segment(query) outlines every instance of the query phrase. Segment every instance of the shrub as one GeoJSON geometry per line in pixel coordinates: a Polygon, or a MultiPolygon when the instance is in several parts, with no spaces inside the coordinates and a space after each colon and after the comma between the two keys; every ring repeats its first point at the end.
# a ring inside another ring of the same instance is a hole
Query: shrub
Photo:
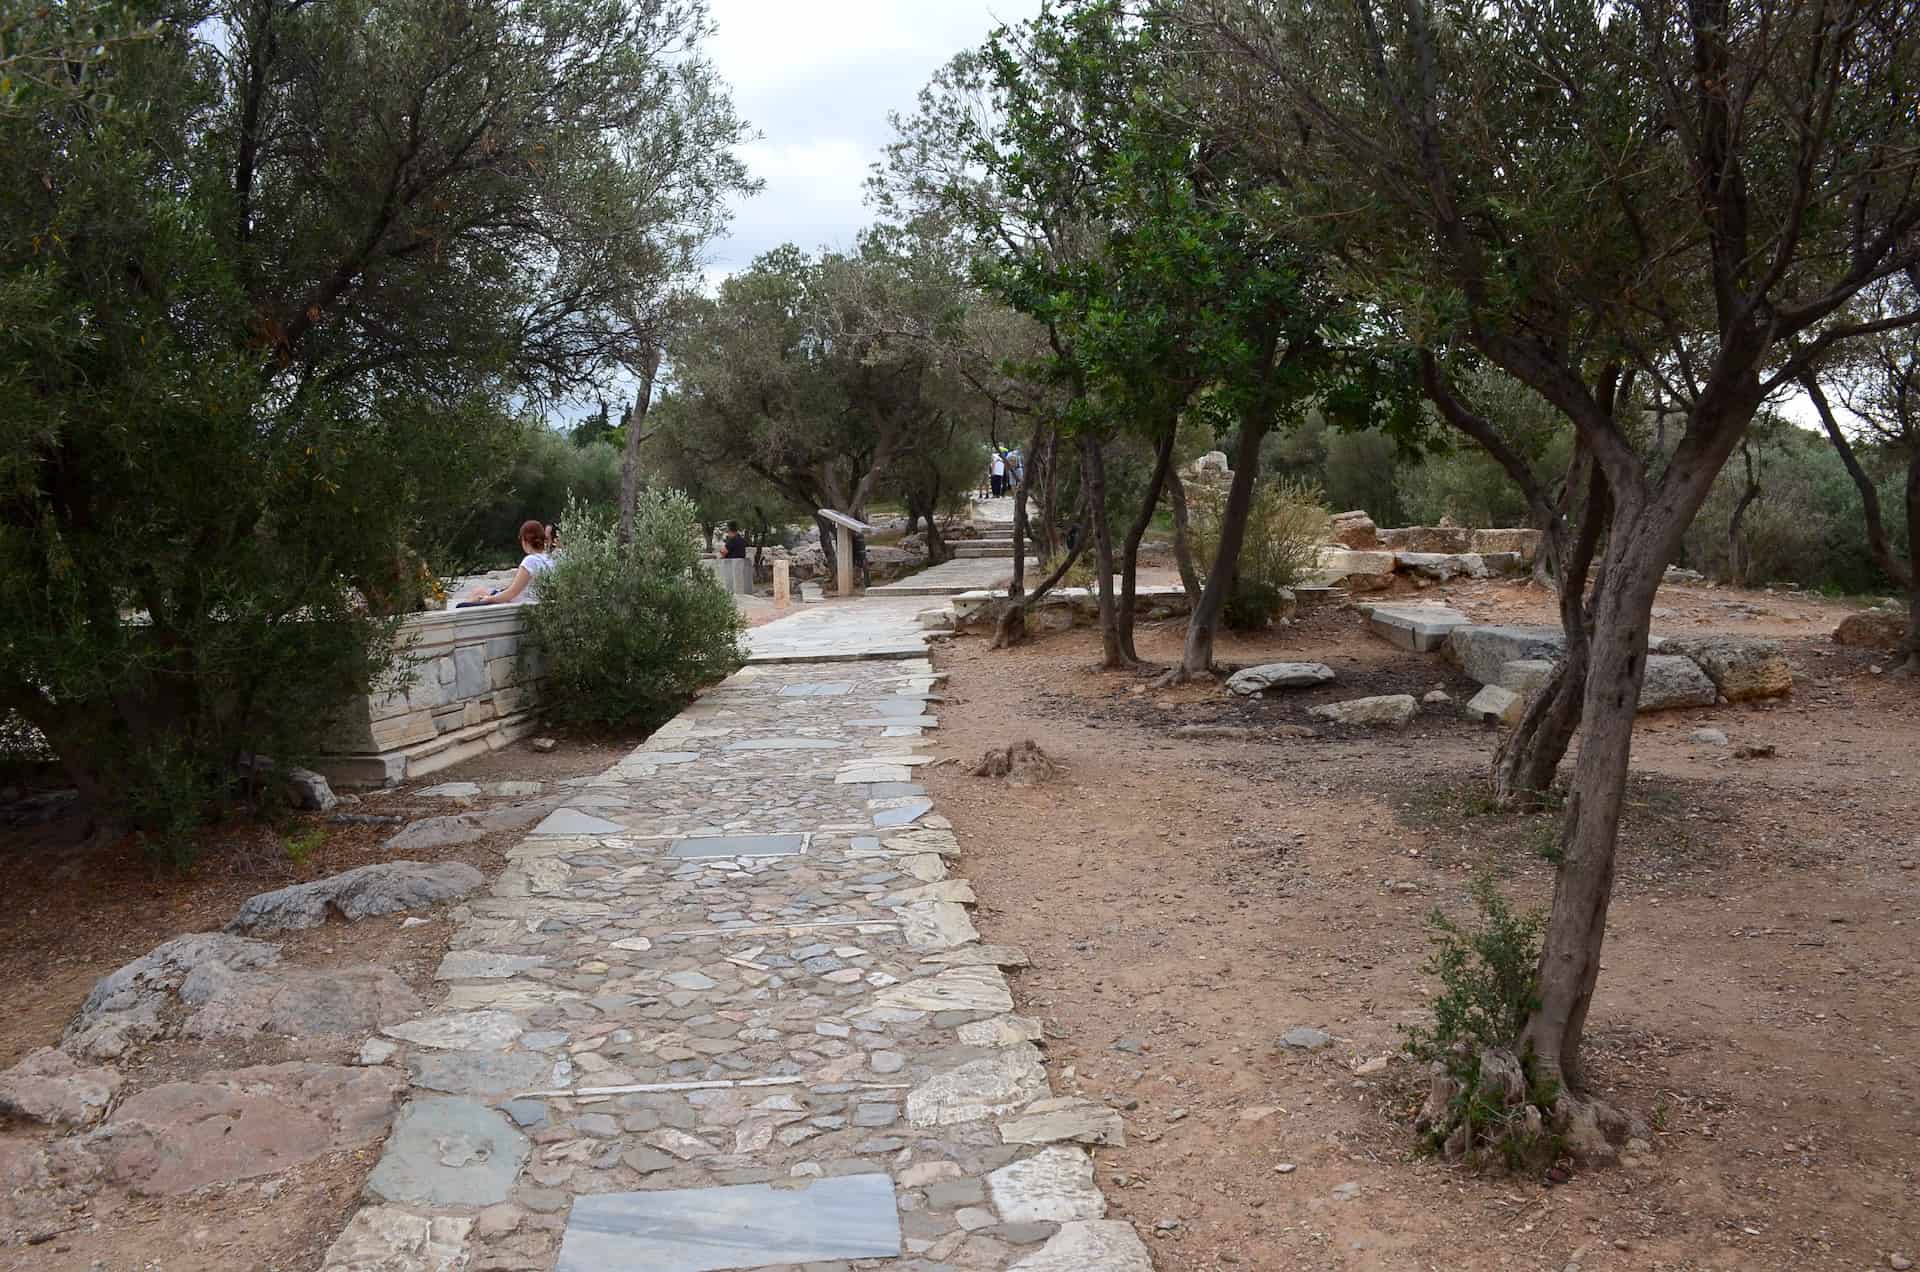
{"type": "Polygon", "coordinates": [[[1281,589],[1263,581],[1237,578],[1222,607],[1221,620],[1224,626],[1234,631],[1255,631],[1264,629],[1285,612],[1288,604],[1281,589]]]}
{"type": "Polygon", "coordinates": [[[614,511],[570,501],[562,525],[562,554],[539,584],[539,603],[528,607],[526,655],[543,666],[545,714],[563,723],[636,725],[651,729],[671,717],[702,687],[738,669],[745,657],[740,641],[743,624],[731,598],[698,563],[698,522],[692,502],[676,491],[647,491],[640,496],[631,544],[619,544],[614,511]]]}
{"type": "MultiPolygon", "coordinates": [[[[1261,483],[1256,490],[1235,575],[1237,595],[1243,585],[1273,589],[1272,603],[1279,605],[1278,590],[1296,585],[1318,567],[1319,549],[1328,540],[1330,516],[1317,487],[1298,479],[1282,478],[1261,483]]],[[[1227,499],[1225,485],[1195,482],[1191,487],[1191,521],[1196,565],[1204,572],[1212,565],[1227,499]]],[[[1251,591],[1242,596],[1243,605],[1257,608],[1261,601],[1260,593],[1251,591]]]]}

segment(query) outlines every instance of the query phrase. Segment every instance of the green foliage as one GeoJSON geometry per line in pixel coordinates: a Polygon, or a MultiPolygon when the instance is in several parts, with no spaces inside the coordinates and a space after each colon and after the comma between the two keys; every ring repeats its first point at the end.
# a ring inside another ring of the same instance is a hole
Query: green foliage
{"type": "Polygon", "coordinates": [[[1436,909],[1428,918],[1434,949],[1421,970],[1441,981],[1442,993],[1435,1001],[1433,1025],[1406,1029],[1406,1049],[1416,1059],[1456,1063],[1462,1051],[1473,1054],[1488,1048],[1513,1046],[1532,1011],[1538,1006],[1537,969],[1546,917],[1542,912],[1516,913],[1502,894],[1490,869],[1482,869],[1471,879],[1470,892],[1480,917],[1473,927],[1464,927],[1436,909]]]}
{"type": "Polygon", "coordinates": [[[452,558],[459,563],[493,566],[519,561],[518,531],[529,518],[556,526],[570,499],[595,508],[617,510],[621,478],[621,454],[605,436],[581,443],[540,424],[531,422],[522,426],[504,485],[473,507],[450,546],[452,558]]]}
{"type": "Polygon", "coordinates": [[[617,725],[650,729],[672,717],[701,688],[735,671],[745,659],[739,638],[744,626],[731,598],[698,562],[699,529],[693,503],[675,491],[646,491],[638,501],[631,544],[621,545],[614,511],[570,502],[561,527],[564,548],[553,569],[540,579],[540,603],[526,608],[528,675],[543,675],[543,708],[549,717],[568,724],[617,725]]]}
{"type": "MultiPolygon", "coordinates": [[[[1327,541],[1329,514],[1316,487],[1289,477],[1263,480],[1254,492],[1232,594],[1243,616],[1253,617],[1267,606],[1268,622],[1279,609],[1279,590],[1297,585],[1317,567],[1319,547],[1327,541]]],[[[1191,532],[1197,562],[1211,563],[1217,548],[1228,492],[1224,484],[1193,482],[1188,487],[1191,509],[1191,532]]]]}
{"type": "Polygon", "coordinates": [[[1279,587],[1260,580],[1236,576],[1232,589],[1222,605],[1221,623],[1232,631],[1262,631],[1284,614],[1286,607],[1284,594],[1279,587]]]}
{"type": "Polygon", "coordinates": [[[297,868],[303,867],[326,842],[327,832],[323,827],[315,826],[296,834],[287,835],[282,838],[282,849],[288,861],[297,868]]]}
{"type": "Polygon", "coordinates": [[[0,706],[42,733],[85,796],[173,845],[221,800],[249,794],[241,760],[255,752],[293,763],[316,748],[334,710],[370,685],[388,661],[392,615],[418,604],[423,557],[436,556],[509,468],[518,431],[511,404],[577,392],[613,375],[675,288],[698,271],[702,241],[724,220],[724,194],[745,182],[731,147],[744,131],[695,48],[707,29],[702,7],[670,0],[536,0],[532,4],[265,0],[245,5],[52,6],[24,26],[1,15],[0,79],[20,74],[23,55],[58,68],[55,96],[0,90],[0,489],[0,706]],[[127,23],[99,32],[95,15],[127,23]]]}

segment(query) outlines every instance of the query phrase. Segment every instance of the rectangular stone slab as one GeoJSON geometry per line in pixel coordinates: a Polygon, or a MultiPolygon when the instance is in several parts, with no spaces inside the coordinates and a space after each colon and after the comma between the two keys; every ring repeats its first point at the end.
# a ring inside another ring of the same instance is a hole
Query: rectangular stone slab
{"type": "Polygon", "coordinates": [[[783,1264],[894,1257],[902,1253],[901,1234],[892,1181],[885,1173],[817,1179],[805,1188],[775,1188],[766,1184],[588,1195],[575,1198],[558,1255],[557,1272],[600,1272],[628,1268],[650,1272],[705,1272],[783,1264]]]}
{"type": "Polygon", "coordinates": [[[690,837],[675,840],[670,849],[671,856],[686,858],[795,855],[804,851],[806,844],[805,834],[788,834],[690,837]]]}

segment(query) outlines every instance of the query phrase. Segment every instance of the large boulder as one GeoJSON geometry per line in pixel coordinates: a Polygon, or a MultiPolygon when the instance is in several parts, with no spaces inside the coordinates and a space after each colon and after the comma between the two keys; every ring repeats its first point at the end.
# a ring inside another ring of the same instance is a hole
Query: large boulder
{"type": "Polygon", "coordinates": [[[1354,510],[1333,515],[1330,524],[1330,541],[1347,548],[1364,550],[1378,548],[1379,542],[1377,526],[1364,510],[1354,510]]]}
{"type": "Polygon", "coordinates": [[[1688,707],[1713,706],[1719,696],[1712,679],[1691,659],[1680,655],[1659,654],[1647,656],[1644,680],[1637,708],[1641,712],[1688,707]]]}
{"type": "Polygon", "coordinates": [[[1321,663],[1282,663],[1266,664],[1242,670],[1234,674],[1227,683],[1228,689],[1235,694],[1248,695],[1276,688],[1306,688],[1329,682],[1336,677],[1332,669],[1321,663]]]}
{"type": "Polygon", "coordinates": [[[174,938],[98,981],[66,1031],[63,1048],[78,1056],[108,1060],[123,1055],[130,1047],[162,1036],[170,1029],[166,1012],[185,979],[197,971],[212,969],[229,973],[264,967],[278,962],[279,948],[269,943],[221,933],[197,933],[174,938]]]}
{"type": "Polygon", "coordinates": [[[1879,649],[1896,649],[1906,637],[1908,628],[1906,616],[1898,610],[1887,608],[1876,608],[1848,615],[1833,631],[1833,639],[1843,646],[1879,649]]]}
{"type": "Polygon", "coordinates": [[[323,879],[255,895],[243,903],[237,917],[227,926],[227,932],[270,932],[307,928],[324,924],[331,912],[351,921],[371,916],[423,908],[466,895],[485,882],[480,871],[465,863],[400,861],[371,864],[323,879]]]}
{"type": "Polygon", "coordinates": [[[1410,695],[1400,694],[1360,698],[1313,708],[1308,712],[1311,717],[1337,724],[1361,726],[1404,726],[1418,714],[1418,702],[1410,695]]]}
{"type": "Polygon", "coordinates": [[[1504,664],[1518,660],[1554,660],[1561,656],[1565,648],[1565,637],[1557,628],[1490,625],[1457,626],[1447,635],[1444,657],[1473,679],[1483,684],[1500,684],[1504,664]]]}
{"type": "Polygon", "coordinates": [[[1666,639],[1660,646],[1660,653],[1691,658],[1713,682],[1721,697],[1734,702],[1785,696],[1792,691],[1792,673],[1783,646],[1771,640],[1708,635],[1666,639]]]}
{"type": "Polygon", "coordinates": [[[111,1119],[75,1146],[110,1181],[145,1195],[172,1195],[211,1185],[275,1173],[326,1154],[376,1142],[384,1135],[407,1081],[393,1068],[287,1063],[205,1074],[196,1081],[163,1083],[124,1100],[111,1119]]]}
{"type": "Polygon", "coordinates": [[[66,1052],[42,1047],[0,1075],[0,1116],[54,1125],[86,1126],[100,1119],[124,1080],[114,1069],[81,1066],[66,1052]]]}

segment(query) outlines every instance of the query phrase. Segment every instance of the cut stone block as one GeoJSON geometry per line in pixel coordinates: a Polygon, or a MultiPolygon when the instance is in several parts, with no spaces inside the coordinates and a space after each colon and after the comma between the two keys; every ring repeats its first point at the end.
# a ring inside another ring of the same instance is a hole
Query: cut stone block
{"type": "Polygon", "coordinates": [[[1503,664],[1496,683],[1501,687],[1522,695],[1530,695],[1543,687],[1551,678],[1556,661],[1547,659],[1517,659],[1503,664]]]}
{"type": "Polygon", "coordinates": [[[1637,710],[1643,712],[1668,709],[1714,705],[1718,696],[1714,683],[1692,659],[1678,655],[1649,655],[1637,710]]]}
{"type": "Polygon", "coordinates": [[[574,808],[561,808],[549,815],[531,832],[537,835],[613,835],[626,833],[626,828],[616,823],[597,817],[574,808]]]}
{"type": "Polygon", "coordinates": [[[1448,640],[1451,632],[1472,624],[1467,616],[1445,606],[1426,604],[1387,605],[1372,605],[1369,617],[1369,630],[1400,648],[1415,652],[1431,652],[1442,647],[1448,640]]]}
{"type": "Polygon", "coordinates": [[[1486,563],[1478,554],[1468,553],[1457,554],[1400,552],[1397,559],[1401,569],[1418,576],[1442,582],[1461,577],[1480,579],[1487,577],[1489,572],[1486,563]]]}
{"type": "Polygon", "coordinates": [[[1464,713],[1470,718],[1483,721],[1492,720],[1507,725],[1517,724],[1525,712],[1527,700],[1523,695],[1497,685],[1486,685],[1464,706],[1464,713]]]}
{"type": "Polygon", "coordinates": [[[742,856],[783,856],[803,853],[807,845],[806,834],[788,834],[732,836],[698,836],[674,840],[670,850],[671,855],[684,858],[735,857],[742,856]]]}
{"type": "Polygon", "coordinates": [[[1337,724],[1402,726],[1411,721],[1418,712],[1418,704],[1411,695],[1401,694],[1362,698],[1313,708],[1308,712],[1311,717],[1337,724]]]}
{"type": "Polygon", "coordinates": [[[1777,641],[1718,636],[1669,638],[1660,645],[1660,653],[1684,656],[1695,662],[1713,682],[1720,695],[1730,702],[1754,700],[1788,695],[1792,689],[1793,677],[1783,648],[1777,641]]]}
{"type": "Polygon", "coordinates": [[[1444,657],[1471,678],[1483,684],[1498,684],[1505,663],[1523,660],[1557,660],[1565,651],[1565,637],[1558,628],[1487,625],[1468,625],[1455,628],[1446,638],[1444,657]]]}
{"type": "Polygon", "coordinates": [[[801,1188],[760,1184],[694,1189],[668,1189],[580,1196],[574,1200],[562,1240],[556,1272],[601,1272],[615,1268],[645,1269],[649,1272],[694,1272],[899,1256],[902,1252],[900,1224],[891,1177],[881,1172],[818,1179],[801,1188]]]}
{"type": "Polygon", "coordinates": [[[1056,1222],[1102,1219],[1106,1212],[1106,1202],[1094,1179],[1093,1160],[1080,1148],[1053,1147],[994,1171],[988,1176],[988,1189],[1003,1223],[1056,1222]]]}

